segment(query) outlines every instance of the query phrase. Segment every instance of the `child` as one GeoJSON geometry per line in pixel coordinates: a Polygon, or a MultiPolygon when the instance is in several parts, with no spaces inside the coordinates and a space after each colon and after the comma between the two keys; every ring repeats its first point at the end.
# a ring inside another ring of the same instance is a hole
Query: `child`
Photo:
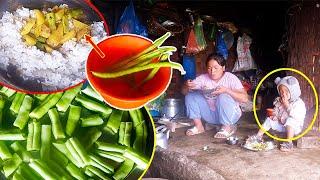
{"type": "MultiPolygon", "coordinates": [[[[304,103],[300,97],[301,92],[298,80],[292,76],[287,76],[283,78],[277,77],[275,80],[280,97],[277,97],[274,101],[274,105],[273,114],[269,117],[267,117],[265,121],[261,126],[267,131],[271,129],[281,132],[286,132],[288,139],[293,137],[301,132],[303,127],[306,113],[306,108],[304,103]]],[[[281,144],[280,151],[289,151],[293,149],[293,145],[292,141],[288,141],[281,144]]],[[[261,140],[264,132],[261,128],[256,135],[249,137],[248,141],[261,140]]]]}

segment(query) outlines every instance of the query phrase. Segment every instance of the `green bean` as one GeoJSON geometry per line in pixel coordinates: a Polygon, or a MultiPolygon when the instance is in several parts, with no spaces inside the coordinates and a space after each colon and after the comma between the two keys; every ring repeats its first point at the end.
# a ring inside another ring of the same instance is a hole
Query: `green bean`
{"type": "Polygon", "coordinates": [[[91,166],[95,167],[99,169],[105,173],[108,174],[112,174],[114,173],[104,167],[98,163],[94,161],[91,161],[91,166]]]}
{"type": "Polygon", "coordinates": [[[27,151],[35,151],[40,150],[41,134],[41,126],[40,122],[32,121],[34,122],[29,123],[28,126],[28,131],[27,146],[27,151]]]}
{"type": "Polygon", "coordinates": [[[104,79],[111,78],[116,78],[134,73],[150,69],[165,67],[169,67],[181,71],[181,74],[184,75],[185,73],[185,72],[181,64],[172,62],[161,62],[157,63],[154,63],[143,66],[134,67],[129,69],[117,72],[106,73],[96,72],[91,71],[93,75],[100,78],[106,78],[104,79]]]}
{"type": "Polygon", "coordinates": [[[70,105],[72,101],[80,91],[82,86],[83,85],[80,85],[76,87],[66,91],[64,93],[60,100],[57,102],[56,106],[58,111],[62,111],[63,112],[67,111],[67,110],[70,105]]]}
{"type": "Polygon", "coordinates": [[[26,180],[19,172],[15,172],[12,178],[12,180],[26,180]]]}
{"type": "Polygon", "coordinates": [[[143,85],[148,81],[154,78],[154,77],[160,69],[161,68],[154,68],[156,69],[152,69],[151,71],[145,79],[137,84],[138,85],[135,85],[134,89],[135,89],[142,86],[143,85]]]}
{"type": "Polygon", "coordinates": [[[19,141],[26,140],[26,137],[25,139],[24,134],[19,131],[18,132],[15,128],[14,130],[0,130],[0,140],[16,141],[19,141]]]}
{"type": "Polygon", "coordinates": [[[63,130],[62,127],[60,120],[59,115],[56,109],[57,108],[52,108],[54,109],[50,109],[48,112],[52,125],[52,131],[55,139],[61,139],[65,138],[65,135],[63,130]]]}
{"type": "Polygon", "coordinates": [[[39,100],[41,101],[45,100],[48,96],[50,94],[37,94],[33,96],[35,97],[39,100]]]}
{"type": "Polygon", "coordinates": [[[65,143],[53,143],[53,146],[57,149],[63,154],[74,164],[78,167],[80,168],[85,166],[84,165],[82,161],[82,163],[77,161],[77,159],[75,159],[72,155],[72,153],[67,149],[69,148],[67,148],[65,143]]]}
{"type": "Polygon", "coordinates": [[[54,147],[49,150],[51,150],[50,153],[52,153],[52,160],[53,160],[59,164],[60,165],[64,167],[66,167],[67,166],[69,161],[67,157],[61,152],[58,150],[56,150],[58,149],[54,147]]]}
{"type": "Polygon", "coordinates": [[[3,141],[0,141],[0,157],[3,161],[4,160],[12,158],[12,155],[6,145],[3,141]]]}
{"type": "Polygon", "coordinates": [[[67,140],[65,144],[66,146],[66,147],[70,153],[73,158],[74,159],[75,159],[77,163],[74,165],[78,165],[76,164],[80,165],[81,168],[85,166],[85,162],[84,162],[79,154],[75,148],[69,140],[67,140]]]}
{"type": "Polygon", "coordinates": [[[94,166],[97,164],[100,165],[100,166],[96,168],[99,168],[101,166],[104,168],[108,170],[104,171],[107,173],[106,171],[111,172],[109,173],[113,173],[114,171],[114,167],[108,164],[100,158],[94,155],[89,155],[91,160],[91,163],[95,162],[96,164],[91,164],[94,166]]]}
{"type": "Polygon", "coordinates": [[[40,155],[41,159],[45,159],[47,155],[51,153],[50,149],[52,136],[51,133],[52,130],[51,125],[42,125],[41,128],[41,144],[40,155]]]}
{"type": "Polygon", "coordinates": [[[5,103],[6,101],[4,97],[0,94],[0,127],[2,125],[3,117],[5,113],[4,112],[5,103]]]}
{"type": "Polygon", "coordinates": [[[121,110],[113,110],[112,114],[110,116],[106,125],[108,127],[115,133],[119,133],[118,132],[120,125],[122,117],[123,111],[121,110]]]}
{"type": "Polygon", "coordinates": [[[86,95],[102,102],[104,101],[103,97],[101,97],[101,95],[96,92],[89,84],[85,89],[81,90],[82,93],[86,94],[86,95]]]}
{"type": "Polygon", "coordinates": [[[71,136],[76,128],[79,120],[80,119],[81,111],[81,107],[76,106],[72,105],[70,105],[70,110],[68,116],[66,127],[66,131],[67,135],[71,136]]]}
{"type": "Polygon", "coordinates": [[[66,170],[64,168],[66,167],[61,166],[57,163],[50,159],[46,159],[46,163],[50,169],[52,169],[58,174],[61,179],[67,179],[65,180],[71,179],[72,179],[72,178],[66,170]]]}
{"type": "Polygon", "coordinates": [[[97,168],[96,168],[92,166],[88,166],[87,165],[86,170],[88,170],[95,175],[104,180],[111,180],[109,177],[105,176],[103,172],[97,168]]]}
{"type": "Polygon", "coordinates": [[[75,178],[79,180],[85,180],[86,178],[85,176],[80,169],[76,167],[73,163],[69,163],[66,167],[66,170],[75,178]]]}
{"type": "Polygon", "coordinates": [[[16,92],[15,90],[5,87],[2,87],[2,89],[0,91],[2,93],[8,98],[12,97],[16,92]]]}
{"type": "Polygon", "coordinates": [[[122,162],[126,159],[125,158],[121,153],[115,152],[110,152],[99,150],[95,150],[96,153],[100,156],[114,161],[117,162],[121,163],[122,162]]]}
{"type": "Polygon", "coordinates": [[[172,35],[170,34],[172,33],[168,32],[162,36],[153,42],[154,43],[139,53],[129,58],[125,59],[121,61],[120,62],[122,63],[117,63],[117,64],[112,66],[113,69],[121,68],[123,66],[132,61],[133,61],[143,55],[157,48],[162,45],[165,41],[166,40],[172,35]]]}
{"type": "Polygon", "coordinates": [[[119,136],[119,141],[118,139],[119,144],[125,145],[126,146],[130,146],[132,126],[132,122],[121,122],[119,136]]]}
{"type": "Polygon", "coordinates": [[[79,155],[82,161],[87,165],[90,163],[90,158],[82,145],[78,140],[79,139],[74,138],[70,138],[68,141],[71,142],[72,145],[76,151],[79,155]]]}
{"type": "Polygon", "coordinates": [[[31,162],[29,161],[33,158],[32,157],[31,153],[26,150],[19,142],[15,142],[10,145],[11,149],[15,150],[13,151],[15,152],[21,157],[24,162],[31,162]]]}
{"type": "Polygon", "coordinates": [[[40,177],[40,175],[27,165],[25,163],[21,163],[17,171],[24,177],[29,180],[41,180],[44,179],[40,177]]]}
{"type": "Polygon", "coordinates": [[[4,161],[3,165],[3,169],[4,175],[8,178],[19,166],[22,162],[21,158],[16,154],[14,154],[12,155],[14,156],[6,161],[4,161]]]}
{"type": "Polygon", "coordinates": [[[58,102],[62,95],[62,93],[57,93],[55,94],[51,94],[37,107],[29,114],[30,118],[35,119],[39,119],[45,115],[49,110],[51,108],[58,102]]]}
{"type": "Polygon", "coordinates": [[[23,101],[24,101],[25,94],[21,93],[16,93],[15,97],[9,109],[16,114],[18,114],[18,113],[23,101]]]}
{"type": "Polygon", "coordinates": [[[45,179],[59,179],[59,175],[48,167],[46,164],[39,160],[32,160],[29,164],[30,167],[37,172],[45,179]]]}
{"type": "Polygon", "coordinates": [[[103,124],[104,122],[102,118],[98,115],[96,114],[94,114],[83,118],[79,118],[81,119],[81,126],[83,127],[98,126],[103,124]]]}
{"type": "Polygon", "coordinates": [[[13,124],[13,126],[20,128],[18,129],[23,129],[27,123],[29,119],[29,114],[31,110],[33,101],[33,98],[31,96],[27,95],[24,98],[24,99],[19,110],[18,115],[13,124]]]}
{"type": "Polygon", "coordinates": [[[99,139],[102,134],[103,133],[96,128],[91,128],[84,136],[83,141],[82,141],[84,144],[85,149],[87,150],[99,139]]]}
{"type": "Polygon", "coordinates": [[[134,164],[134,162],[128,159],[124,161],[118,169],[113,176],[114,179],[116,180],[125,179],[129,174],[133,168],[134,164]]]}
{"type": "Polygon", "coordinates": [[[97,149],[105,151],[118,152],[122,154],[122,152],[123,154],[126,148],[125,146],[114,144],[102,142],[97,141],[96,143],[97,147],[97,149]]]}
{"type": "Polygon", "coordinates": [[[88,109],[96,112],[100,112],[106,114],[111,114],[112,110],[112,109],[105,104],[99,103],[95,101],[85,97],[86,96],[78,95],[77,96],[75,99],[77,102],[81,103],[84,107],[88,109]]]}
{"type": "Polygon", "coordinates": [[[148,164],[148,158],[143,155],[142,154],[137,152],[130,148],[127,148],[123,154],[124,157],[129,159],[135,162],[139,168],[144,170],[145,169],[147,168],[148,164]]]}

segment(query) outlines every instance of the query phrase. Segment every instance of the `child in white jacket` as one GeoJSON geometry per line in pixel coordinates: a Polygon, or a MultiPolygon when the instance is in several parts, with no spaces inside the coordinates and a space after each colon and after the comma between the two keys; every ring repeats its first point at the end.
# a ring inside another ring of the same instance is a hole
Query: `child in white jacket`
{"type": "MultiPolygon", "coordinates": [[[[274,102],[274,110],[272,116],[266,118],[265,122],[261,125],[267,132],[271,129],[281,132],[286,132],[288,139],[293,137],[301,132],[303,127],[306,113],[306,108],[304,103],[300,97],[301,92],[298,80],[292,76],[287,76],[282,79],[279,77],[274,80],[277,85],[277,89],[279,93],[280,97],[277,97],[274,102]]],[[[292,140],[281,144],[280,151],[288,151],[292,150],[293,146],[292,140]]],[[[254,136],[249,137],[249,140],[261,140],[264,132],[261,128],[258,133],[254,136]]]]}

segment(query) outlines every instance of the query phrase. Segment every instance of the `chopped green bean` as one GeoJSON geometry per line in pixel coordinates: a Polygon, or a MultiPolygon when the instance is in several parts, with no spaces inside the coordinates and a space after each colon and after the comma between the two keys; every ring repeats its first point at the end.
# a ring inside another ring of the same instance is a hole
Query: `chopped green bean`
{"type": "Polygon", "coordinates": [[[5,112],[4,114],[4,109],[6,101],[4,97],[0,94],[0,126],[2,126],[2,123],[3,119],[5,112]]]}
{"type": "Polygon", "coordinates": [[[125,146],[114,144],[102,142],[97,141],[96,144],[98,149],[105,151],[118,152],[122,154],[122,152],[123,154],[126,148],[125,146]]]}
{"type": "Polygon", "coordinates": [[[113,111],[110,116],[106,125],[108,127],[115,133],[118,133],[118,129],[119,129],[122,117],[123,111],[121,110],[113,110],[113,111]]]}
{"type": "Polygon", "coordinates": [[[103,172],[97,168],[92,166],[88,166],[87,165],[86,170],[90,170],[89,171],[103,180],[111,180],[109,177],[105,176],[103,172]]]}
{"type": "Polygon", "coordinates": [[[0,157],[3,161],[4,160],[12,158],[12,155],[6,145],[3,141],[0,141],[0,157]]]}
{"type": "Polygon", "coordinates": [[[18,170],[17,171],[24,177],[29,180],[41,180],[44,178],[41,178],[39,174],[27,165],[25,163],[21,163],[21,165],[20,165],[18,170]]]}
{"type": "Polygon", "coordinates": [[[29,164],[30,167],[40,174],[40,176],[41,176],[45,179],[59,179],[59,175],[47,166],[46,164],[39,160],[32,160],[29,164]]]}
{"type": "Polygon", "coordinates": [[[24,134],[19,131],[18,132],[15,128],[14,130],[0,130],[0,140],[16,141],[19,141],[26,140],[26,137],[25,139],[24,134]]]}
{"type": "Polygon", "coordinates": [[[66,131],[67,135],[71,136],[76,128],[77,125],[80,118],[81,112],[81,107],[76,106],[72,105],[70,105],[70,110],[68,116],[68,118],[66,126],[66,131]]]}
{"type": "Polygon", "coordinates": [[[41,128],[41,143],[40,156],[42,159],[46,159],[46,158],[50,152],[51,141],[52,137],[51,132],[52,130],[51,125],[42,125],[41,128]]]}
{"type": "Polygon", "coordinates": [[[79,162],[73,157],[71,152],[70,152],[66,146],[66,144],[64,143],[53,143],[53,144],[55,147],[57,149],[63,154],[74,164],[78,167],[80,168],[84,166],[84,164],[80,162],[79,162]]]}
{"type": "Polygon", "coordinates": [[[37,94],[33,96],[35,97],[41,101],[45,100],[48,96],[50,94],[37,94]]]}
{"type": "Polygon", "coordinates": [[[13,157],[9,159],[6,161],[4,161],[3,168],[4,175],[8,178],[16,169],[18,169],[19,166],[22,162],[21,158],[16,154],[13,154],[13,157]]]}
{"type": "Polygon", "coordinates": [[[86,165],[90,164],[90,158],[82,145],[78,140],[79,139],[74,138],[70,138],[68,141],[71,142],[72,145],[76,151],[79,155],[81,159],[86,165]]]}
{"type": "Polygon", "coordinates": [[[119,144],[125,145],[126,146],[130,146],[131,139],[132,123],[133,122],[121,122],[119,136],[119,141],[118,139],[119,144]]]}
{"type": "Polygon", "coordinates": [[[148,164],[148,158],[143,155],[142,154],[137,152],[132,149],[127,148],[123,154],[124,157],[129,159],[135,162],[139,168],[144,170],[145,169],[147,168],[148,164]]]}
{"type": "Polygon", "coordinates": [[[20,128],[18,129],[23,129],[27,123],[29,119],[29,114],[31,110],[33,101],[33,98],[31,96],[27,95],[24,98],[24,99],[19,110],[17,118],[15,120],[13,125],[16,127],[20,128]]]}
{"type": "Polygon", "coordinates": [[[51,108],[56,105],[57,101],[58,102],[62,95],[62,93],[57,93],[55,94],[51,94],[37,107],[29,114],[30,118],[37,119],[39,119],[45,115],[49,110],[51,108]]]}
{"type": "Polygon", "coordinates": [[[75,178],[79,180],[85,180],[86,178],[85,176],[80,169],[76,167],[73,163],[69,163],[66,167],[66,170],[75,178]]]}
{"type": "Polygon", "coordinates": [[[81,90],[82,93],[86,94],[86,95],[102,102],[104,101],[103,97],[101,97],[101,95],[96,92],[89,84],[85,89],[81,90]]]}
{"type": "Polygon", "coordinates": [[[114,179],[117,180],[125,179],[129,174],[133,168],[134,164],[135,163],[131,160],[128,159],[124,161],[118,169],[113,176],[114,179]]]}
{"type": "Polygon", "coordinates": [[[64,167],[66,167],[67,166],[69,161],[67,157],[61,152],[54,147],[53,147],[49,150],[51,150],[50,153],[52,153],[52,160],[53,160],[59,164],[60,165],[64,167]]]}
{"type": "Polygon", "coordinates": [[[52,169],[58,174],[60,178],[68,180],[68,179],[72,179],[72,178],[66,170],[64,168],[66,167],[61,166],[57,163],[54,161],[50,159],[46,159],[46,163],[50,169],[52,169]]]}
{"type": "Polygon", "coordinates": [[[95,150],[96,153],[100,156],[114,161],[117,162],[121,163],[122,162],[126,159],[125,158],[121,153],[115,152],[109,152],[101,150],[95,150]]]}
{"type": "Polygon", "coordinates": [[[78,95],[77,96],[75,99],[77,102],[81,103],[84,107],[88,109],[96,112],[100,112],[106,114],[111,114],[112,110],[112,109],[105,104],[99,103],[95,101],[85,97],[86,96],[78,95]]]}
{"type": "Polygon", "coordinates": [[[81,119],[81,126],[83,127],[98,126],[103,124],[104,122],[102,118],[98,115],[96,114],[94,114],[83,118],[79,118],[81,119]]]}
{"type": "Polygon", "coordinates": [[[29,130],[27,141],[27,151],[35,151],[40,150],[41,134],[41,126],[40,122],[32,121],[34,122],[29,123],[28,126],[28,132],[29,130]]]}
{"type": "Polygon", "coordinates": [[[64,92],[64,93],[60,100],[57,102],[56,106],[58,111],[62,111],[63,112],[67,111],[67,110],[70,105],[72,101],[80,91],[82,86],[78,86],[76,87],[71,89],[64,92]]]}
{"type": "Polygon", "coordinates": [[[102,134],[103,133],[96,128],[91,128],[84,136],[83,140],[82,141],[86,150],[87,150],[99,139],[102,134]]]}
{"type": "MultiPolygon", "coordinates": [[[[94,162],[98,164],[104,168],[111,173],[115,172],[114,171],[114,167],[110,165],[104,161],[100,158],[94,155],[89,155],[91,159],[92,164],[94,162]]],[[[96,165],[91,164],[94,166],[96,165]]]]}
{"type": "Polygon", "coordinates": [[[48,112],[52,125],[52,131],[55,139],[61,139],[65,138],[65,135],[63,130],[62,127],[60,120],[59,115],[56,109],[57,108],[52,108],[54,109],[50,109],[48,112]]]}
{"type": "Polygon", "coordinates": [[[13,151],[15,152],[21,157],[23,161],[29,163],[32,158],[32,157],[31,153],[26,150],[19,142],[15,142],[10,145],[11,149],[15,150],[13,151]]]}
{"type": "Polygon", "coordinates": [[[25,94],[21,93],[16,93],[15,97],[9,109],[16,114],[18,114],[18,113],[23,101],[24,101],[25,94]]]}

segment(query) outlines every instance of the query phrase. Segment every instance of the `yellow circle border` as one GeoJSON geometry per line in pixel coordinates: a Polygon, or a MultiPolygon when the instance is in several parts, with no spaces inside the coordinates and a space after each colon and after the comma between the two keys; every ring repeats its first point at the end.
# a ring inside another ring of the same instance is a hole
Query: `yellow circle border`
{"type": "Polygon", "coordinates": [[[315,87],[313,83],[305,74],[298,70],[291,68],[278,68],[280,69],[276,69],[270,72],[265,76],[262,79],[258,84],[255,90],[253,100],[253,110],[255,119],[260,129],[262,129],[265,134],[274,139],[280,141],[291,141],[296,140],[302,137],[309,132],[312,128],[312,127],[316,120],[318,113],[318,108],[319,104],[318,99],[318,94],[315,87]],[[315,101],[316,105],[315,108],[315,112],[312,120],[310,124],[305,131],[300,134],[299,135],[292,138],[282,138],[276,137],[271,134],[264,129],[261,124],[257,115],[256,110],[256,97],[259,89],[263,82],[271,75],[280,71],[289,71],[294,72],[300,75],[305,78],[308,82],[310,84],[315,96],[315,101]]]}

